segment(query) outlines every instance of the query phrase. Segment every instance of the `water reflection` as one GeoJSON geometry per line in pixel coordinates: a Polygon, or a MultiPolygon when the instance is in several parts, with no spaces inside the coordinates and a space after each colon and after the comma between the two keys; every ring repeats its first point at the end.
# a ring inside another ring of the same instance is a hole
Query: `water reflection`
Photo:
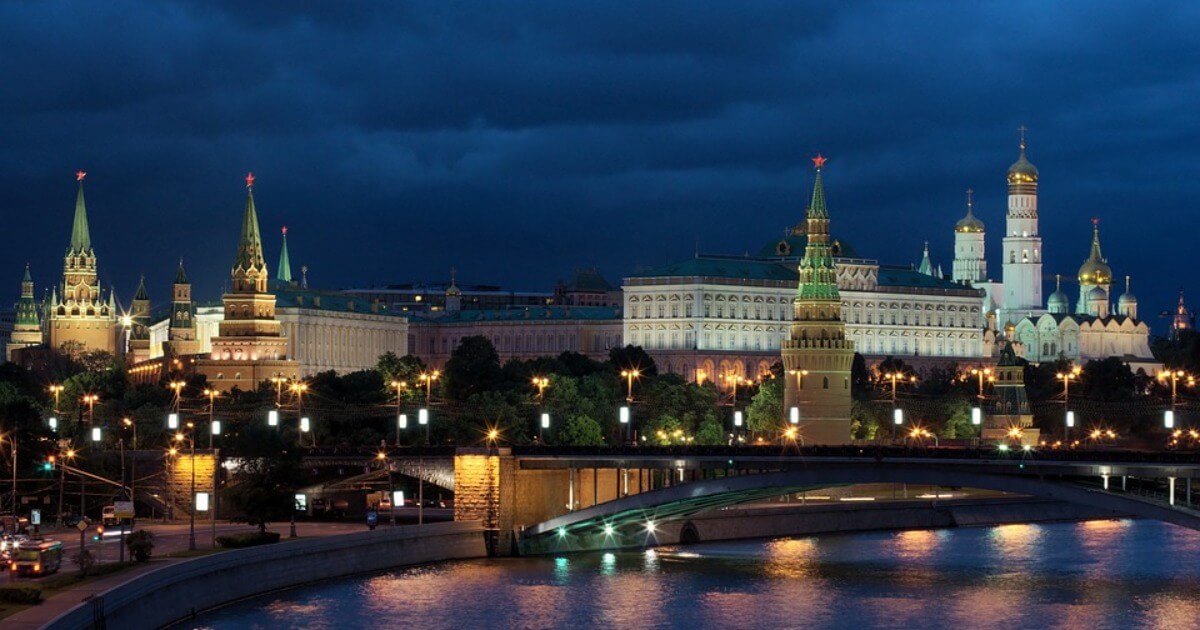
{"type": "Polygon", "coordinates": [[[460,630],[467,627],[686,628],[800,627],[963,628],[994,627],[1177,628],[1196,627],[1200,604],[1193,591],[1200,580],[1200,534],[1158,523],[1126,520],[1052,525],[870,533],[747,542],[715,543],[683,548],[446,563],[303,588],[231,606],[201,620],[204,628],[320,628],[416,626],[460,630]]]}

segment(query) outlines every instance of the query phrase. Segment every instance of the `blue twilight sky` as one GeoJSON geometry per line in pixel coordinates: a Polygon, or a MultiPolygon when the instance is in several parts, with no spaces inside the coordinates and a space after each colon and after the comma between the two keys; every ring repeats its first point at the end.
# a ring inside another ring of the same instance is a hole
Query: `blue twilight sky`
{"type": "Polygon", "coordinates": [[[988,223],[991,277],[999,279],[1006,169],[1017,156],[1017,126],[1029,126],[1029,157],[1041,170],[1040,211],[1048,295],[1056,272],[1073,277],[1089,249],[1091,217],[1100,217],[1104,250],[1118,278],[1131,273],[1144,317],[1160,332],[1159,311],[1171,307],[1181,286],[1200,302],[1193,272],[1200,130],[1200,4],[1187,2],[546,2],[110,2],[11,2],[0,5],[0,207],[4,216],[0,260],[0,294],[16,300],[23,262],[30,261],[40,290],[59,279],[70,228],[77,169],[87,170],[86,193],[101,276],[127,302],[144,272],[154,301],[165,302],[177,257],[184,256],[199,298],[216,298],[233,260],[248,169],[257,175],[256,198],[272,268],[278,255],[278,227],[287,224],[294,272],[307,263],[313,285],[332,288],[410,281],[443,281],[456,266],[460,282],[546,290],[577,267],[597,266],[614,283],[634,269],[704,252],[753,252],[801,218],[812,181],[810,157],[822,151],[834,233],[865,255],[893,265],[918,263],[924,240],[949,275],[953,224],[963,214],[965,188],[975,189],[977,215],[988,223]]]}

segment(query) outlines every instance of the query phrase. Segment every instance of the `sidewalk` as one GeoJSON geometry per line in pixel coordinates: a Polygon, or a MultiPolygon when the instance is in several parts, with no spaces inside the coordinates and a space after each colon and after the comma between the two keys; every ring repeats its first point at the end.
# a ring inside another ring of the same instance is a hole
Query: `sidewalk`
{"type": "Polygon", "coordinates": [[[0,624],[7,630],[34,630],[41,628],[60,615],[93,596],[143,574],[161,567],[186,561],[190,558],[154,559],[142,566],[136,566],[121,572],[88,582],[57,593],[42,603],[0,620],[0,624]]]}
{"type": "MultiPolygon", "coordinates": [[[[55,618],[91,597],[156,569],[193,559],[156,557],[144,565],[137,566],[57,592],[38,605],[33,606],[0,620],[0,626],[7,630],[34,630],[44,626],[55,618]]],[[[365,531],[366,527],[359,523],[297,522],[297,532],[300,538],[316,538],[365,531]]],[[[147,527],[156,530],[160,540],[175,538],[178,544],[185,544],[188,527],[184,524],[169,524],[147,527]]],[[[242,524],[218,523],[219,530],[252,531],[256,528],[242,524]]],[[[274,523],[269,531],[279,531],[283,537],[280,544],[286,544],[289,525],[285,523],[274,523]]],[[[169,548],[176,545],[170,545],[163,553],[181,550],[169,548]]],[[[111,557],[106,553],[106,560],[115,560],[115,553],[111,557]]],[[[209,548],[207,538],[201,549],[209,548]]],[[[156,546],[155,553],[160,552],[160,547],[156,546]]],[[[69,563],[64,560],[64,569],[69,563]]]]}

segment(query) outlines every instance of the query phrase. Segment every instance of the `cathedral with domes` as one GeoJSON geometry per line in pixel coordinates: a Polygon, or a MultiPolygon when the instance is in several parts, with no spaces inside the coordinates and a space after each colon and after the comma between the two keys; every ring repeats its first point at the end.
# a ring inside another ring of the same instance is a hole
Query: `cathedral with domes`
{"type": "Polygon", "coordinates": [[[1008,205],[1002,248],[1002,280],[988,280],[985,250],[985,225],[975,214],[969,191],[966,216],[955,224],[955,255],[952,280],[985,291],[984,306],[988,341],[995,344],[1012,343],[1017,354],[1032,362],[1063,360],[1076,361],[1120,357],[1134,369],[1157,367],[1149,346],[1149,326],[1138,318],[1138,301],[1130,289],[1130,276],[1124,277],[1124,292],[1114,301],[1114,274],[1101,249],[1099,221],[1092,219],[1092,238],[1088,254],[1075,275],[1079,290],[1074,306],[1062,285],[1062,274],[1055,275],[1055,291],[1043,302],[1042,240],[1038,231],[1038,169],[1027,157],[1023,128],[1018,159],[1007,171],[1008,205]]]}

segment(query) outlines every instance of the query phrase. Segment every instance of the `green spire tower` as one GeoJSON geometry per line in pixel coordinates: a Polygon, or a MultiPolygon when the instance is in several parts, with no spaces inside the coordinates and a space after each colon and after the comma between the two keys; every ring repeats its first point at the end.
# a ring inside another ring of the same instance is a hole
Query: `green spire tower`
{"type": "Polygon", "coordinates": [[[277,273],[277,278],[280,282],[291,284],[292,278],[287,242],[287,235],[288,227],[282,226],[282,244],[277,273]]]}
{"type": "Polygon", "coordinates": [[[924,247],[923,257],[918,270],[921,273],[928,276],[934,276],[935,272],[929,255],[928,242],[926,240],[924,247]]]}
{"type": "Polygon", "coordinates": [[[27,262],[21,286],[21,294],[16,311],[16,318],[10,340],[6,348],[6,357],[11,361],[15,361],[14,354],[17,349],[41,344],[43,339],[39,317],[39,307],[34,298],[34,285],[27,262]]]}
{"type": "Polygon", "coordinates": [[[812,198],[806,215],[807,245],[799,267],[800,282],[794,304],[794,315],[788,339],[783,342],[781,354],[785,371],[785,414],[790,418],[799,418],[799,429],[806,444],[844,444],[850,442],[850,376],[855,344],[846,338],[844,324],[841,319],[841,302],[837,282],[837,275],[829,234],[829,219],[822,179],[822,169],[827,159],[819,155],[814,160],[816,175],[812,198]]]}
{"type": "Polygon", "coordinates": [[[111,293],[107,301],[102,297],[98,281],[97,262],[91,239],[87,211],[83,189],[84,171],[77,171],[77,193],[69,245],[65,253],[62,283],[56,290],[47,310],[46,326],[51,347],[56,350],[66,348],[71,352],[91,350],[117,351],[117,314],[111,293]]]}
{"type": "MultiPolygon", "coordinates": [[[[247,192],[237,253],[232,271],[232,290],[223,295],[224,317],[218,328],[218,335],[212,338],[210,358],[197,361],[196,367],[217,389],[225,391],[235,387],[245,390],[253,389],[265,380],[277,376],[292,378],[298,377],[298,363],[287,360],[288,342],[276,317],[276,297],[268,291],[269,272],[264,260],[261,235],[253,194],[254,176],[249,174],[245,177],[247,192]]],[[[183,300],[177,283],[175,307],[182,318],[183,300]]],[[[190,301],[187,307],[190,316],[190,301]]]]}

